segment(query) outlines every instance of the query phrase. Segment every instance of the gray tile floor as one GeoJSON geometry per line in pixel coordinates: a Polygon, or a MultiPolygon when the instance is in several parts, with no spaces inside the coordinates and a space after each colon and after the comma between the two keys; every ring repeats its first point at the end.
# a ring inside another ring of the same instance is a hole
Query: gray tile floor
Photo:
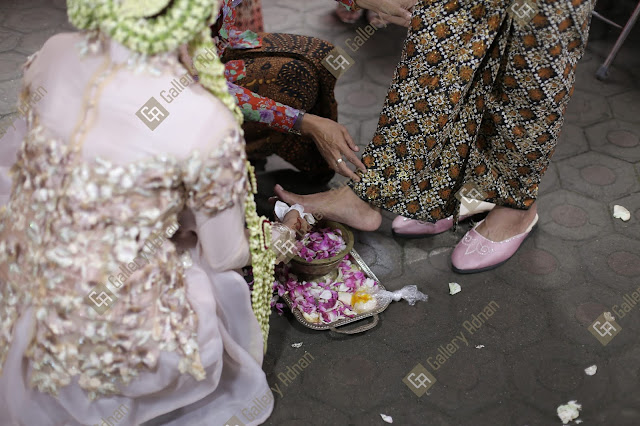
{"type": "MultiPolygon", "coordinates": [[[[272,316],[272,329],[264,365],[270,384],[281,387],[269,425],[360,425],[383,424],[380,413],[392,416],[396,425],[560,425],[555,407],[575,398],[583,407],[580,417],[586,425],[640,425],[640,308],[624,299],[640,286],[640,54],[640,27],[636,29],[614,63],[608,82],[597,81],[593,75],[614,41],[615,32],[595,22],[590,43],[579,68],[575,94],[568,109],[566,124],[551,165],[544,179],[539,200],[540,226],[512,260],[495,271],[463,277],[450,272],[449,253],[469,226],[426,239],[405,241],[391,237],[389,213],[378,232],[357,234],[357,249],[388,289],[416,283],[431,299],[412,308],[404,303],[393,303],[382,315],[378,327],[361,335],[347,336],[309,330],[296,323],[291,315],[272,316]],[[615,318],[622,331],[604,347],[587,329],[602,312],[624,304],[630,309],[615,318]],[[417,397],[402,380],[420,362],[438,380],[423,396],[417,397]],[[472,335],[465,326],[493,300],[500,308],[472,335]],[[313,357],[308,367],[289,381],[279,378],[307,352],[313,357]],[[470,343],[443,359],[440,350],[463,332],[470,343]],[[613,204],[623,205],[631,211],[631,220],[626,223],[612,217],[613,204]],[[448,293],[448,282],[459,282],[463,292],[451,297],[448,293]],[[594,363],[599,368],[594,376],[585,375],[584,369],[594,363]],[[300,349],[290,346],[302,341],[300,349]]],[[[0,0],[0,128],[15,120],[21,64],[54,33],[68,30],[63,0],[0,0]]],[[[392,27],[378,31],[353,56],[357,63],[338,82],[337,95],[340,105],[340,120],[363,148],[372,137],[394,66],[400,54],[404,30],[392,27]]],[[[323,37],[344,48],[359,24],[351,26],[340,23],[332,16],[333,2],[314,0],[263,0],[266,30],[323,37]]],[[[626,0],[612,9],[612,1],[600,3],[617,17],[629,12],[634,2],[626,0]]],[[[212,419],[212,425],[222,424],[226,419],[212,419]]]]}

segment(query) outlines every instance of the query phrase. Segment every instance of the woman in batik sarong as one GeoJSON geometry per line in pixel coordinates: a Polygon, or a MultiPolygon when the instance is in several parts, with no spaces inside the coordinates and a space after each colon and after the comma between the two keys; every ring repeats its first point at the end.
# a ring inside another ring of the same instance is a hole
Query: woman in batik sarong
{"type": "Polygon", "coordinates": [[[394,231],[402,232],[406,222],[425,221],[423,233],[434,233],[450,227],[459,214],[460,195],[497,205],[486,218],[465,235],[451,255],[454,271],[470,273],[493,268],[510,258],[537,222],[536,200],[539,184],[555,148],[567,104],[572,94],[576,67],[586,45],[593,3],[589,0],[528,0],[481,2],[462,0],[423,0],[416,4],[401,60],[397,67],[373,139],[361,158],[367,168],[360,181],[336,191],[299,198],[277,187],[276,192],[284,201],[301,203],[311,210],[321,210],[324,215],[363,230],[375,230],[382,221],[378,207],[400,215],[394,222],[394,231]]]}

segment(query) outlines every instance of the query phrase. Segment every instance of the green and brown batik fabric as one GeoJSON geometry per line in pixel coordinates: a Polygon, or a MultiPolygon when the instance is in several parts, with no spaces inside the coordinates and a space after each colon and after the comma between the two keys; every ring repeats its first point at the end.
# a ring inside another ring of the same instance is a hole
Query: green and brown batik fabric
{"type": "Polygon", "coordinates": [[[539,183],[554,150],[567,104],[572,93],[575,69],[585,47],[593,4],[588,0],[547,0],[529,1],[538,11],[527,21],[515,21],[508,11],[513,5],[513,1],[421,0],[416,6],[401,60],[397,67],[372,141],[364,152],[363,161],[367,168],[360,183],[351,183],[352,188],[364,200],[400,215],[427,221],[435,221],[452,215],[457,206],[456,193],[464,184],[474,182],[487,196],[486,201],[513,208],[526,209],[536,200],[539,183]]]}

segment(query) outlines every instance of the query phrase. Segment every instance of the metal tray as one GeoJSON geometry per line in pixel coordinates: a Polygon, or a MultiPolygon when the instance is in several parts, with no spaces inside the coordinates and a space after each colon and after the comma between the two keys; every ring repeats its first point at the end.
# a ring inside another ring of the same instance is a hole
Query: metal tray
{"type": "MultiPolygon", "coordinates": [[[[311,323],[307,321],[299,310],[292,307],[292,302],[288,294],[284,294],[283,298],[299,323],[311,329],[318,330],[329,330],[344,334],[356,334],[371,329],[377,325],[379,319],[378,314],[382,313],[389,305],[391,301],[386,301],[383,305],[379,306],[373,311],[366,313],[360,314],[352,318],[345,318],[328,324],[322,323],[311,323]],[[343,330],[338,330],[337,327],[356,322],[370,317],[374,318],[372,322],[353,329],[343,330]]],[[[375,280],[378,284],[381,290],[386,290],[375,275],[353,248],[349,253],[357,265],[358,265],[368,278],[375,280]]]]}

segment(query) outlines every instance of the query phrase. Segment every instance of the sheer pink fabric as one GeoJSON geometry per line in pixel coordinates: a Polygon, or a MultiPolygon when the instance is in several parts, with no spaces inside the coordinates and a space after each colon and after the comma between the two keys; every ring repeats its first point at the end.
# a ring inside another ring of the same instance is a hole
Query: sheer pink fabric
{"type": "MultiPolygon", "coordinates": [[[[36,304],[27,305],[18,312],[0,379],[0,423],[15,425],[56,425],[100,424],[111,416],[119,425],[137,425],[151,420],[150,424],[185,425],[221,425],[235,415],[248,425],[261,424],[269,415],[273,406],[273,397],[261,368],[263,351],[260,329],[251,309],[249,289],[237,270],[249,261],[248,243],[245,237],[242,198],[236,199],[232,206],[204,204],[202,208],[190,209],[186,206],[199,204],[192,197],[205,196],[186,179],[172,181],[148,199],[141,198],[139,188],[131,188],[131,197],[102,207],[107,211],[129,208],[134,212],[164,200],[180,200],[179,209],[172,204],[166,207],[167,214],[180,214],[182,235],[192,230],[198,237],[197,246],[188,249],[194,264],[184,269],[186,299],[197,317],[197,342],[200,360],[206,374],[203,381],[179,372],[179,355],[174,351],[161,350],[154,368],[141,370],[131,383],[121,386],[118,394],[91,400],[75,376],[69,385],[59,387],[57,397],[31,387],[29,382],[33,367],[26,351],[37,335],[36,304]],[[268,400],[252,420],[242,417],[242,411],[253,408],[256,398],[264,400],[268,400]]],[[[192,155],[196,150],[205,158],[219,148],[229,133],[238,132],[238,126],[225,106],[195,83],[185,88],[167,106],[170,115],[152,132],[135,114],[150,97],[160,98],[160,93],[172,87],[171,82],[187,72],[172,62],[141,61],[127,67],[133,54],[114,41],[107,41],[106,50],[81,56],[79,46],[87,47],[81,34],[59,34],[49,40],[24,72],[25,85],[46,88],[46,94],[32,109],[48,136],[68,142],[83,114],[83,99],[97,70],[104,64],[107,50],[112,62],[123,65],[105,85],[98,99],[95,118],[88,125],[82,152],[83,161],[90,164],[98,157],[117,166],[136,166],[157,156],[167,158],[184,168],[178,175],[187,177],[194,162],[192,155]]],[[[15,133],[11,128],[0,142],[0,205],[9,203],[8,169],[30,127],[24,120],[17,120],[15,133]]],[[[112,309],[126,311],[128,285],[119,290],[119,299],[112,309]]],[[[223,181],[233,165],[222,162],[218,171],[223,181]]],[[[158,261],[154,267],[161,270],[169,264],[158,261]]],[[[167,256],[174,256],[175,248],[167,248],[167,256]]],[[[218,190],[214,184],[203,192],[218,190]]],[[[231,160],[237,165],[241,158],[231,160]]],[[[4,312],[6,301],[0,305],[4,312]]]]}

